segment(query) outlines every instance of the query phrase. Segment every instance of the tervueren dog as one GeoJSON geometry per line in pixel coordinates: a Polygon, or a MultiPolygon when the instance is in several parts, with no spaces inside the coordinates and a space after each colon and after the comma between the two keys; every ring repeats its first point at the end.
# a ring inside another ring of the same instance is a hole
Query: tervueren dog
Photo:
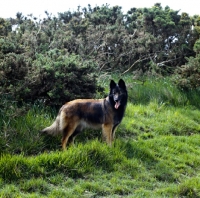
{"type": "Polygon", "coordinates": [[[55,121],[54,121],[52,125],[46,128],[40,132],[45,133],[52,135],[56,135],[61,134],[62,136],[62,145],[63,151],[66,147],[67,143],[74,142],[75,137],[85,128],[99,129],[102,128],[103,138],[106,140],[107,144],[111,146],[112,142],[114,138],[117,127],[121,122],[124,116],[125,111],[127,103],[128,95],[125,83],[121,78],[117,84],[112,80],[110,82],[110,93],[106,98],[102,99],[78,99],[68,102],[61,107],[55,121]]]}

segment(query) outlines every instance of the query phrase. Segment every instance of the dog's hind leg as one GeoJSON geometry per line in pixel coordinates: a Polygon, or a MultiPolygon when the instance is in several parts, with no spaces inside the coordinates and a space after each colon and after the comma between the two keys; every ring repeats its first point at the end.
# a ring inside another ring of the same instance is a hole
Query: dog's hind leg
{"type": "Polygon", "coordinates": [[[76,137],[81,131],[80,130],[76,128],[76,129],[72,135],[70,136],[68,140],[69,144],[72,144],[73,146],[74,142],[74,141],[76,137]]]}
{"type": "Polygon", "coordinates": [[[70,124],[63,130],[62,145],[62,149],[65,150],[66,148],[66,146],[70,137],[72,136],[73,139],[73,133],[74,133],[77,126],[77,124],[70,124]]]}

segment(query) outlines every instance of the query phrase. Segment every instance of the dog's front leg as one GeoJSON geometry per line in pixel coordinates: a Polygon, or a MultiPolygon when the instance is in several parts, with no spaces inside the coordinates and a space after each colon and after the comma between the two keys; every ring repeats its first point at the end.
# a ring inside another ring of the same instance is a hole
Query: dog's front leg
{"type": "Polygon", "coordinates": [[[108,145],[111,146],[112,144],[113,137],[112,134],[112,128],[113,128],[112,124],[103,124],[102,127],[103,139],[105,139],[108,145]]]}

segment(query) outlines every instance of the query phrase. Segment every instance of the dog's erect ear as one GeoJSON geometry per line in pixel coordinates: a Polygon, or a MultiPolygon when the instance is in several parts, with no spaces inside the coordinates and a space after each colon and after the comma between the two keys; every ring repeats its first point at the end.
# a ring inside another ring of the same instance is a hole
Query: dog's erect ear
{"type": "Polygon", "coordinates": [[[110,89],[112,89],[116,87],[116,83],[112,80],[110,82],[110,89]]]}
{"type": "Polygon", "coordinates": [[[126,87],[125,83],[121,78],[118,83],[119,87],[123,89],[126,89],[126,87]]]}

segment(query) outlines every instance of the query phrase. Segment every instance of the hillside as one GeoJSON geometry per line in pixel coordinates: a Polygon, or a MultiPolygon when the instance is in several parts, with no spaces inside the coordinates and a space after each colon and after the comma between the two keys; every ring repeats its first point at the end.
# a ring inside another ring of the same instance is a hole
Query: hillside
{"type": "MultiPolygon", "coordinates": [[[[167,79],[157,80],[147,80],[143,85],[138,82],[134,82],[130,76],[125,77],[127,83],[129,94],[129,102],[127,107],[126,114],[121,124],[116,133],[116,139],[112,148],[108,147],[105,143],[101,141],[101,133],[89,130],[79,136],[75,141],[75,145],[69,147],[67,151],[61,151],[60,142],[60,137],[56,138],[46,137],[39,135],[38,131],[49,124],[53,121],[57,112],[54,110],[39,106],[25,106],[22,108],[17,108],[15,104],[11,104],[5,103],[4,109],[1,109],[0,136],[1,157],[0,162],[0,197],[123,197],[200,197],[200,123],[199,119],[200,113],[198,105],[199,99],[198,94],[193,92],[187,95],[177,90],[167,79]]],[[[99,82],[107,89],[108,78],[103,79],[99,82]]]]}

